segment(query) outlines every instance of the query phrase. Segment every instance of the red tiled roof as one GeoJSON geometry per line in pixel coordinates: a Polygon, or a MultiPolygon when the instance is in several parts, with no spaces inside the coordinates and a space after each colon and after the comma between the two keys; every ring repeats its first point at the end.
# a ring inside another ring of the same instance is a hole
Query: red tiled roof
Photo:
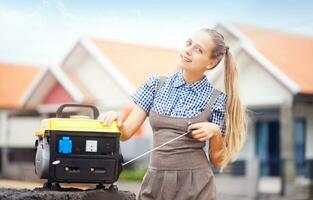
{"type": "Polygon", "coordinates": [[[293,34],[275,31],[267,30],[240,24],[234,24],[238,29],[251,40],[256,49],[260,52],[271,62],[276,66],[300,87],[300,92],[313,94],[313,80],[312,76],[313,72],[313,37],[301,35],[297,35],[293,34]]]}
{"type": "Polygon", "coordinates": [[[152,47],[142,45],[125,43],[109,41],[95,38],[91,38],[91,40],[100,50],[104,55],[110,59],[110,60],[133,85],[137,88],[147,79],[149,75],[156,73],[161,75],[170,73],[177,68],[177,60],[179,52],[175,50],[152,47]]]}
{"type": "Polygon", "coordinates": [[[21,108],[20,100],[22,96],[34,78],[39,72],[41,69],[37,67],[13,64],[4,63],[0,63],[0,109],[16,109],[21,108]]]}

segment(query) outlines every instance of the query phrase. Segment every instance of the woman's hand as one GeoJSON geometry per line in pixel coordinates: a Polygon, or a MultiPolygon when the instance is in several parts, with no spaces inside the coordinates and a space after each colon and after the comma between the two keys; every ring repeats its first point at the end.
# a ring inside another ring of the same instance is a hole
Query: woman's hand
{"type": "Polygon", "coordinates": [[[102,121],[104,125],[109,126],[111,125],[113,121],[117,121],[118,128],[121,128],[123,124],[121,119],[118,116],[116,112],[112,111],[108,111],[108,112],[103,113],[99,115],[98,120],[102,121]]]}
{"type": "Polygon", "coordinates": [[[143,124],[147,116],[147,114],[141,107],[136,104],[135,104],[133,109],[131,111],[127,118],[122,123],[122,120],[118,117],[117,113],[113,111],[109,111],[99,115],[98,120],[102,121],[104,124],[110,126],[113,121],[117,121],[117,123],[119,130],[121,134],[120,139],[121,141],[125,141],[131,138],[142,124],[143,124]]]}
{"type": "Polygon", "coordinates": [[[188,132],[189,130],[193,130],[191,133],[192,137],[197,140],[200,141],[204,141],[208,140],[215,135],[219,133],[220,129],[218,125],[214,123],[208,122],[202,122],[198,123],[192,124],[188,126],[188,132]]]}

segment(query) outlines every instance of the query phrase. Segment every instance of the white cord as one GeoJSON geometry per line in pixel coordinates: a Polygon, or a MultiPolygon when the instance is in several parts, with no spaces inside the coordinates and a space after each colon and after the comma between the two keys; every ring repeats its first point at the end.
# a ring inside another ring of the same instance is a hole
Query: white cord
{"type": "Polygon", "coordinates": [[[124,166],[134,161],[147,154],[166,145],[167,144],[168,144],[180,138],[181,137],[182,137],[188,134],[189,133],[191,132],[187,132],[173,139],[166,142],[161,145],[150,150],[144,153],[139,156],[136,157],[124,163],[122,163],[122,166],[124,166]]]}

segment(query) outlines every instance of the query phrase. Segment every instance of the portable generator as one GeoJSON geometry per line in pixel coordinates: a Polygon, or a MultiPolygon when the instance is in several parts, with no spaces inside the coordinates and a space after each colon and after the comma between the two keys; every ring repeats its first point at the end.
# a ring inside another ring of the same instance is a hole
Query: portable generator
{"type": "Polygon", "coordinates": [[[57,110],[55,118],[42,119],[40,130],[36,131],[37,139],[35,145],[36,150],[35,167],[35,171],[38,177],[42,179],[48,179],[44,186],[51,189],[56,187],[56,189],[60,188],[59,183],[93,183],[97,184],[97,188],[102,188],[106,189],[108,185],[110,189],[114,188],[116,191],[117,187],[113,183],[117,181],[122,170],[123,157],[121,153],[120,144],[120,133],[115,121],[109,126],[104,125],[101,121],[97,120],[99,113],[98,109],[94,105],[76,104],[63,104],[57,110]],[[92,109],[93,113],[93,119],[87,116],[83,117],[76,117],[64,118],[63,110],[67,107],[83,107],[92,109]]]}

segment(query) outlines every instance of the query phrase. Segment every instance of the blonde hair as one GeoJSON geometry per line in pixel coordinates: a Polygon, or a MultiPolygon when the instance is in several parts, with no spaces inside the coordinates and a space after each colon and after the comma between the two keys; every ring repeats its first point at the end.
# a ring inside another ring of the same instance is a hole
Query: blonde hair
{"type": "Polygon", "coordinates": [[[224,72],[224,80],[225,90],[227,98],[226,106],[225,121],[225,134],[223,138],[223,147],[216,154],[217,157],[221,157],[223,158],[219,164],[221,171],[231,162],[240,151],[243,145],[246,138],[246,130],[248,119],[247,111],[245,106],[242,102],[239,95],[238,82],[238,75],[237,66],[234,59],[233,55],[229,52],[229,47],[225,45],[224,39],[223,35],[215,30],[211,29],[200,29],[210,35],[216,47],[212,51],[211,58],[215,58],[219,61],[212,69],[216,67],[221,61],[224,56],[225,69],[224,72]]]}

